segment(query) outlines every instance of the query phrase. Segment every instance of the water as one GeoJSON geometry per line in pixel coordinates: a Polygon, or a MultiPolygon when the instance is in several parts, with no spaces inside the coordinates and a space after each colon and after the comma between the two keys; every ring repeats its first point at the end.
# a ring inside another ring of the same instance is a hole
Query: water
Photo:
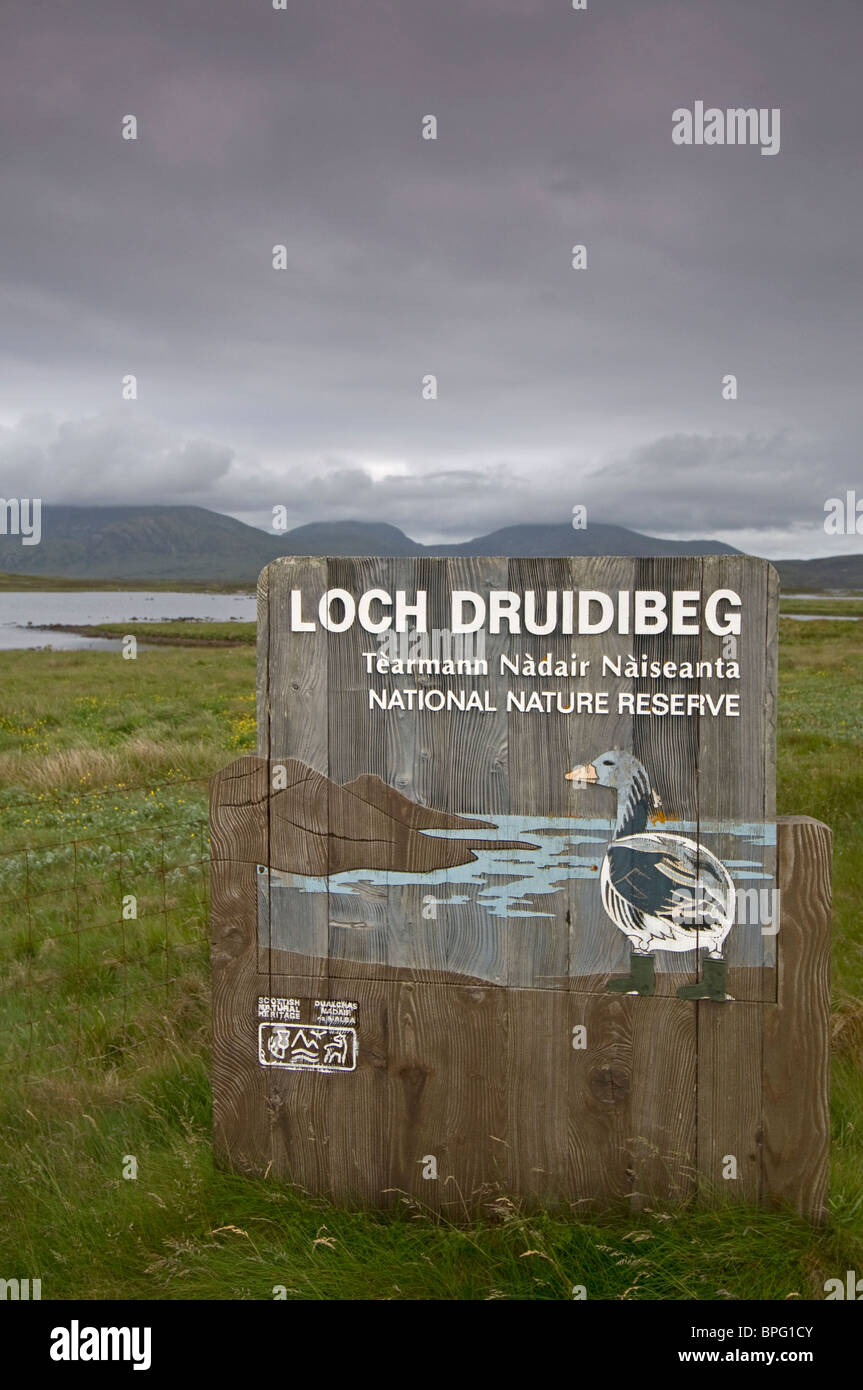
{"type": "Polygon", "coordinates": [[[44,624],[96,625],[109,622],[166,621],[186,618],[214,622],[240,621],[253,623],[257,615],[255,594],[215,594],[176,592],[119,591],[35,591],[31,592],[0,592],[0,650],[44,648],[49,645],[56,650],[113,650],[121,647],[119,639],[95,638],[77,634],[39,630],[44,624]]]}
{"type": "MultiPolygon", "coordinates": [[[[853,594],[827,594],[787,593],[783,592],[781,596],[784,601],[805,600],[822,600],[854,602],[859,602],[860,596],[853,594]]],[[[781,617],[799,621],[859,621],[859,615],[850,614],[846,615],[837,614],[829,615],[783,613],[781,617]]]]}

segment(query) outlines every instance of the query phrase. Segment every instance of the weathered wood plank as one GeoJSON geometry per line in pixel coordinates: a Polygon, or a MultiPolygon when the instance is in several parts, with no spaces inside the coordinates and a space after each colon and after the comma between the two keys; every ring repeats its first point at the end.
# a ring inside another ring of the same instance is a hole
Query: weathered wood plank
{"type": "MultiPolygon", "coordinates": [[[[355,624],[346,631],[327,633],[327,676],[325,709],[319,707],[318,717],[327,720],[331,809],[329,818],[331,836],[337,833],[332,809],[333,787],[342,787],[370,774],[385,780],[387,771],[387,720],[369,710],[368,689],[370,682],[361,653],[375,649],[374,637],[355,624]]],[[[385,965],[389,958],[389,891],[385,876],[391,860],[386,854],[381,869],[382,879],[350,895],[330,881],[329,972],[331,980],[352,978],[354,961],[385,965]]],[[[357,594],[376,588],[391,589],[391,561],[380,559],[333,558],[327,562],[327,588],[357,594]]],[[[343,829],[359,840],[375,838],[366,804],[361,798],[354,798],[355,808],[343,829]]],[[[336,845],[331,842],[329,874],[336,870],[336,845]]]]}
{"type": "Polygon", "coordinates": [[[269,697],[270,683],[269,593],[270,569],[268,565],[261,571],[257,583],[256,630],[256,700],[257,754],[267,760],[270,755],[270,714],[269,697]]]}
{"type": "MultiPolygon", "coordinates": [[[[601,865],[614,830],[618,796],[611,789],[565,782],[564,812],[577,820],[596,822],[592,829],[574,824],[573,831],[579,838],[573,849],[589,858],[586,878],[571,878],[568,889],[569,935],[569,988],[579,994],[597,987],[603,991],[609,975],[627,973],[631,949],[626,938],[606,914],[600,896],[601,865]]],[[[590,764],[608,750],[633,751],[634,716],[619,712],[611,701],[608,714],[584,711],[568,719],[567,769],[590,764]]],[[[615,630],[604,633],[601,638],[572,636],[571,653],[579,661],[589,662],[584,677],[574,678],[570,685],[577,690],[600,691],[612,689],[617,682],[602,672],[601,655],[623,659],[633,652],[633,637],[615,630]]],[[[634,589],[636,578],[636,560],[626,557],[599,557],[591,560],[569,559],[567,587],[579,592],[585,589],[615,593],[634,589]]],[[[669,986],[663,976],[656,977],[656,993],[664,993],[669,986]]],[[[632,682],[624,680],[621,688],[629,691],[632,682]]]]}
{"type": "MultiPolygon", "coordinates": [[[[511,711],[508,720],[509,805],[518,816],[567,816],[571,786],[564,778],[570,767],[570,717],[555,710],[550,713],[511,711]]],[[[570,943],[568,894],[536,894],[535,916],[513,916],[508,923],[507,981],[512,986],[568,988],[570,943]]],[[[537,617],[543,625],[548,622],[547,590],[559,592],[569,587],[570,567],[568,560],[510,559],[507,584],[498,586],[519,594],[534,593],[537,617]]],[[[537,663],[550,654],[552,662],[569,660],[573,640],[554,630],[548,634],[507,637],[498,645],[505,651],[535,658],[537,663]]],[[[567,696],[573,685],[571,678],[549,675],[533,681],[510,674],[505,688],[516,689],[528,685],[567,696]]]]}
{"type": "MultiPolygon", "coordinates": [[[[499,672],[500,654],[508,648],[506,637],[484,632],[481,659],[488,663],[488,677],[450,678],[447,683],[453,689],[473,687],[490,690],[495,712],[465,711],[448,714],[446,753],[446,807],[485,819],[508,814],[511,808],[512,776],[508,717],[501,694],[506,685],[499,672]]],[[[515,950],[512,933],[513,921],[492,914],[487,906],[477,901],[476,888],[456,883],[448,876],[445,905],[439,911],[447,970],[455,974],[476,974],[496,985],[509,979],[509,961],[515,950]]],[[[486,596],[490,589],[507,589],[508,565],[505,559],[448,560],[444,578],[447,591],[472,590],[486,596]]],[[[463,649],[473,652],[470,642],[463,649]]]]}
{"type": "Polygon", "coordinates": [[[570,1008],[568,993],[549,989],[517,989],[510,986],[506,991],[506,1054],[507,1126],[504,1136],[508,1195],[516,1194],[529,1202],[553,1206],[565,1199],[570,1045],[568,1024],[570,1008]]]}
{"type": "MultiPolygon", "coordinates": [[[[386,720],[387,756],[386,782],[421,807],[446,808],[448,803],[450,713],[393,709],[378,717],[386,720]]],[[[414,980],[427,979],[436,971],[446,971],[445,913],[448,894],[445,874],[440,883],[391,884],[389,890],[389,964],[402,966],[414,980]]],[[[441,636],[448,622],[447,560],[424,557],[417,560],[396,558],[389,563],[393,586],[412,596],[416,589],[427,592],[429,633],[417,633],[415,623],[410,633],[394,634],[395,649],[402,656],[432,658],[441,648],[441,636]]],[[[417,672],[405,681],[394,678],[379,683],[390,686],[404,684],[423,690],[450,684],[449,680],[417,672]]],[[[435,846],[415,844],[407,862],[411,872],[425,873],[435,846]]]]}
{"type": "Polygon", "coordinates": [[[633,1210],[653,1199],[682,1203],[694,1190],[696,1143],[696,1025],[692,1006],[675,999],[569,993],[569,1048],[568,1183],[570,1198],[582,1206],[625,1199],[633,1210]],[[586,1047],[572,1048],[573,1028],[584,1028],[586,1047]]]}
{"type": "Polygon", "coordinates": [[[699,842],[703,841],[731,871],[738,894],[737,921],[725,941],[728,992],[736,999],[775,999],[775,971],[766,964],[773,959],[773,938],[764,933],[775,883],[775,784],[768,785],[769,769],[775,769],[775,726],[769,723],[767,703],[776,685],[776,641],[766,628],[774,622],[778,604],[773,588],[775,573],[767,562],[739,556],[708,556],[701,559],[701,590],[732,589],[744,598],[740,636],[722,637],[703,631],[700,638],[700,656],[709,661],[734,656],[740,665],[740,681],[700,681],[699,690],[715,695],[724,689],[740,692],[741,718],[706,718],[699,720],[699,842]],[[733,823],[767,827],[764,844],[742,836],[729,828],[733,823]],[[710,828],[718,823],[727,828],[719,832],[710,828]]]}
{"type": "Polygon", "coordinates": [[[266,765],[259,759],[245,757],[212,777],[210,788],[211,884],[211,961],[212,965],[214,1145],[217,1162],[242,1171],[260,1171],[271,1156],[266,1077],[257,1058],[257,1000],[260,977],[258,973],[256,864],[266,858],[266,765]]]}
{"type": "MultiPolygon", "coordinates": [[[[279,1104],[274,1105],[274,1127],[279,1137],[276,1152],[281,1154],[281,1175],[304,1188],[346,1205],[385,1207],[390,1204],[388,1158],[390,1135],[390,1018],[397,985],[371,981],[351,981],[352,1000],[357,1004],[358,1047],[355,1070],[329,1072],[280,1070],[279,1104]]],[[[273,990],[278,996],[299,999],[304,1019],[309,1017],[315,1001],[321,997],[318,977],[273,976],[273,990]]],[[[342,980],[336,981],[327,998],[346,998],[342,980]]]]}
{"type": "MultiPolygon", "coordinates": [[[[297,761],[327,778],[329,771],[328,722],[325,713],[328,686],[326,633],[320,629],[313,632],[292,632],[290,621],[291,592],[300,591],[304,612],[316,612],[318,596],[327,588],[327,561],[314,557],[287,557],[271,564],[262,575],[264,600],[259,604],[259,700],[263,691],[269,713],[267,728],[270,741],[266,753],[272,768],[297,761]]],[[[274,877],[268,886],[269,918],[262,967],[279,973],[318,974],[323,982],[328,976],[329,927],[326,895],[303,893],[274,877]]],[[[272,795],[270,806],[270,867],[276,869],[296,863],[296,835],[294,817],[296,774],[291,766],[290,788],[272,795]]],[[[326,872],[327,801],[320,797],[306,821],[316,830],[321,841],[320,868],[310,863],[307,872],[326,872]]]]}
{"type": "Polygon", "coordinates": [[[758,1203],[761,1192],[763,1099],[762,1075],[764,1007],[755,1001],[720,1003],[703,1000],[691,1007],[698,1008],[698,1113],[697,1164],[700,1195],[705,1202],[735,1200],[758,1203]]]}
{"type": "MultiPolygon", "coordinates": [[[[729,953],[732,1003],[669,998],[695,962],[682,954],[660,953],[654,998],[606,993],[607,974],[628,969],[629,943],[599,902],[599,867],[613,833],[617,791],[565,782],[563,772],[618,748],[642,760],[671,824],[729,861],[744,858],[736,822],[759,826],[773,817],[775,586],[770,568],[735,556],[684,561],[295,559],[277,562],[262,576],[258,694],[261,757],[241,759],[213,782],[214,1125],[220,1162],[277,1175],[342,1202],[387,1206],[401,1194],[454,1218],[475,1211],[497,1191],[541,1205],[687,1200],[699,1178],[701,1194],[792,1201],[814,1220],[824,1211],[826,1151],[826,903],[829,898],[829,833],[812,821],[785,828],[777,1004],[763,942],[729,953]],[[327,589],[428,592],[430,637],[448,627],[451,589],[534,591],[542,614],[547,590],[738,589],[751,616],[738,644],[746,718],[665,718],[623,713],[509,713],[506,690],[672,692],[674,676],[602,678],[601,654],[695,661],[720,656],[723,640],[702,631],[681,636],[486,634],[487,675],[369,673],[362,658],[379,640],[357,625],[344,632],[290,631],[289,591],[299,587],[307,616],[327,589]],[[300,1070],[257,1062],[257,995],[301,1000],[304,1023],[321,1014],[317,1000],[357,1005],[357,1070],[300,1070]],[[368,688],[488,689],[494,713],[370,709],[368,688]],[[592,675],[515,676],[500,671],[501,652],[592,660],[592,675]],[[530,851],[524,831],[558,836],[567,816],[574,836],[550,841],[563,859],[578,858],[551,895],[557,863],[530,851]],[[486,870],[485,827],[468,828],[452,814],[503,822],[518,849],[497,848],[496,874],[486,870]],[[494,913],[487,887],[532,876],[503,892],[494,913]],[[724,1183],[721,1165],[733,1154],[738,1178],[724,1183]],[[572,1048],[573,1027],[587,1028],[587,1048],[572,1048]],[[817,1097],[800,1120],[800,1086],[817,1097]],[[499,906],[518,901],[531,915],[502,914],[499,906]],[[272,783],[275,764],[287,768],[284,790],[272,783]],[[437,1179],[422,1176],[429,1159],[437,1162],[437,1179]],[[473,835],[478,864],[463,841],[473,835]]],[[[771,848],[750,837],[749,857],[769,866],[771,848]]]]}
{"type": "Polygon", "coordinates": [[[495,988],[477,989],[412,982],[387,989],[392,1002],[389,1065],[390,1080],[390,1182],[394,1189],[424,1206],[458,1219],[469,1216],[493,1193],[496,1177],[496,1141],[492,1136],[505,1127],[503,1020],[503,992],[495,988]]]}
{"type": "MultiPolygon", "coordinates": [[[[649,772],[652,787],[663,800],[659,815],[698,826],[701,789],[700,752],[703,719],[642,716],[635,715],[633,725],[633,752],[649,772]]],[[[701,584],[700,560],[693,558],[678,557],[674,559],[649,558],[636,560],[634,584],[636,588],[667,593],[676,590],[700,591],[701,584]]],[[[633,638],[633,650],[653,661],[697,662],[699,656],[700,633],[673,636],[668,631],[633,638]]],[[[679,986],[693,982],[698,976],[697,952],[658,951],[656,962],[658,992],[674,994],[679,986]]],[[[631,683],[634,694],[660,692],[669,694],[690,684],[662,675],[655,679],[638,677],[631,683]]],[[[661,819],[653,828],[662,831],[665,827],[661,819]]]]}
{"type": "MultiPolygon", "coordinates": [[[[741,635],[722,637],[703,632],[700,655],[706,660],[737,659],[741,678],[727,687],[739,691],[744,718],[702,720],[699,771],[699,843],[703,839],[732,873],[738,894],[736,922],[725,942],[728,993],[738,1002],[775,998],[775,971],[764,969],[766,938],[761,917],[773,894],[775,857],[772,843],[751,843],[730,830],[708,833],[706,826],[750,821],[755,828],[775,821],[775,787],[768,785],[767,769],[775,765],[775,729],[767,724],[767,690],[775,687],[775,644],[766,628],[754,621],[761,614],[769,624],[776,596],[770,591],[772,567],[736,556],[703,557],[701,590],[730,589],[745,597],[741,635]]],[[[763,1096],[762,1092],[763,1012],[752,1004],[722,1004],[698,1002],[698,1175],[703,1199],[759,1201],[761,1188],[763,1096]]],[[[721,682],[702,681],[700,686],[714,694],[721,682]]]]}
{"type": "MultiPolygon", "coordinates": [[[[318,597],[327,587],[327,562],[317,557],[291,557],[271,564],[266,572],[266,626],[259,639],[259,652],[265,642],[266,695],[269,712],[270,799],[268,824],[270,840],[268,866],[294,863],[297,834],[294,824],[295,786],[273,792],[274,769],[297,759],[326,778],[329,771],[329,729],[321,707],[328,688],[326,634],[321,630],[300,633],[291,631],[291,593],[299,590],[304,611],[315,611],[318,597]]],[[[314,1073],[266,1069],[273,1136],[273,1171],[310,1191],[326,1191],[329,1181],[327,1135],[327,1092],[314,1073]]],[[[261,880],[267,908],[266,994],[277,995],[273,978],[287,970],[316,978],[316,985],[307,991],[327,998],[329,966],[329,916],[327,895],[303,893],[281,881],[272,872],[261,880]]],[[[326,849],[328,833],[327,801],[320,797],[310,821],[326,849]]]]}
{"type": "Polygon", "coordinates": [[[829,1151],[829,1053],[830,1023],[829,982],[832,834],[827,826],[808,817],[781,817],[778,823],[778,873],[781,909],[778,943],[778,998],[775,1005],[764,1005],[764,1044],[763,1199],[769,1206],[788,1201],[806,1219],[819,1224],[826,1219],[829,1151]]]}

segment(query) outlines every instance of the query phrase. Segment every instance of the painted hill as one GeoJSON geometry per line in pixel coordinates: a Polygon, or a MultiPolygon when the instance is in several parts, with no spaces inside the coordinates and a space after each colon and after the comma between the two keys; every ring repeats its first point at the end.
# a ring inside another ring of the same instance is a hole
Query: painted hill
{"type": "MultiPolygon", "coordinates": [[[[493,828],[489,822],[455,816],[415,804],[377,777],[362,777],[346,785],[340,786],[295,758],[284,761],[286,786],[273,794],[268,801],[271,865],[281,871],[319,877],[354,869],[373,869],[406,872],[427,872],[466,864],[476,859],[475,850],[488,847],[488,838],[452,840],[422,835],[423,828],[493,828]]],[[[495,840],[497,849],[522,849],[521,841],[495,840]]]]}
{"type": "Polygon", "coordinates": [[[345,784],[343,789],[392,818],[402,822],[412,830],[441,829],[494,829],[492,822],[468,818],[422,805],[411,800],[376,775],[365,774],[345,784]]]}
{"type": "MultiPolygon", "coordinates": [[[[707,539],[678,541],[656,538],[619,526],[597,522],[580,531],[566,524],[524,524],[507,527],[457,544],[422,546],[396,527],[385,523],[352,521],[310,523],[286,532],[270,533],[201,507],[148,506],[108,507],[44,507],[41,544],[25,547],[17,536],[0,535],[0,571],[36,582],[43,576],[79,581],[137,581],[252,585],[265,564],[283,554],[378,555],[507,555],[515,557],[570,555],[670,556],[737,553],[731,546],[707,539]]],[[[839,555],[804,561],[781,561],[777,565],[784,587],[797,589],[863,588],[863,555],[839,555]]]]}

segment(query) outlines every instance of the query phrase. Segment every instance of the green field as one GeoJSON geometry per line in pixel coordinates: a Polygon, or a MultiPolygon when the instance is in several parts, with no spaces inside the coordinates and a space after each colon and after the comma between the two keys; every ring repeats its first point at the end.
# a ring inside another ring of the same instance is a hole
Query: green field
{"type": "Polygon", "coordinates": [[[828,1227],[816,1232],[792,1216],[738,1207],[582,1216],[530,1214],[492,1193],[486,1219],[460,1229],[405,1203],[386,1216],[340,1211],[273,1180],[249,1180],[213,1171],[210,1147],[208,957],[206,934],[206,778],[255,743],[254,652],[246,630],[229,650],[187,645],[140,649],[135,662],[111,652],[4,652],[0,710],[0,1263],[5,1277],[42,1278],[42,1298],[272,1299],[274,1285],[301,1299],[565,1299],[582,1283],[591,1299],[775,1299],[823,1297],[823,1281],[863,1267],[863,881],[863,640],[859,622],[781,622],[779,811],[805,813],[829,822],[835,833],[834,1022],[831,1215],[828,1227]],[[118,921],[118,905],[129,892],[137,897],[137,917],[118,921]],[[138,1180],[123,1180],[125,1155],[137,1157],[138,1180]]]}
{"type": "Polygon", "coordinates": [[[782,614],[799,614],[811,616],[852,618],[863,616],[863,598],[851,597],[843,599],[826,596],[822,598],[807,598],[797,599],[783,595],[780,600],[780,609],[782,614]]]}
{"type": "Polygon", "coordinates": [[[221,622],[179,620],[162,622],[138,621],[123,623],[106,623],[95,625],[66,625],[46,630],[45,645],[51,644],[51,630],[70,631],[89,636],[109,638],[121,638],[132,634],[141,643],[166,645],[218,646],[255,643],[256,624],[244,622],[221,622]]]}
{"type": "Polygon", "coordinates": [[[46,591],[50,592],[73,591],[138,591],[228,593],[254,593],[254,585],[225,583],[217,581],[198,581],[186,579],[123,579],[74,578],[65,576],[30,575],[0,570],[0,591],[46,591]]]}

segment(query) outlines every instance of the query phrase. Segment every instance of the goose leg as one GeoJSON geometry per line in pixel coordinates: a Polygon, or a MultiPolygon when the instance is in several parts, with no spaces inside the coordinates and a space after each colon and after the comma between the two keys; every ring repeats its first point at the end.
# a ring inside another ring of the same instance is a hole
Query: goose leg
{"type": "Polygon", "coordinates": [[[630,974],[610,977],[606,987],[607,991],[650,996],[654,995],[654,954],[641,954],[631,951],[630,958],[630,974]]]}
{"type": "Polygon", "coordinates": [[[707,956],[704,962],[703,978],[694,984],[678,987],[677,996],[686,999],[708,999],[715,1002],[724,1002],[731,997],[726,992],[726,978],[727,964],[724,959],[707,956]]]}

